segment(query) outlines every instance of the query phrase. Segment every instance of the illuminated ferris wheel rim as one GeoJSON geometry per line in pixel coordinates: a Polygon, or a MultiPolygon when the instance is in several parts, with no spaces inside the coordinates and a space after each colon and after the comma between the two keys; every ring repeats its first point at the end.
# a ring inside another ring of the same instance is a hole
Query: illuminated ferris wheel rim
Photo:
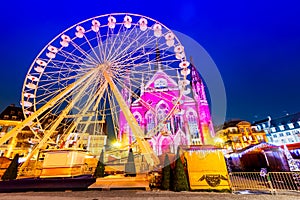
{"type": "MultiPolygon", "coordinates": [[[[53,39],[43,48],[34,61],[31,66],[25,79],[23,87],[22,100],[22,108],[23,108],[25,117],[28,117],[28,114],[33,114],[28,109],[33,107],[33,111],[37,111],[36,102],[36,95],[39,88],[39,82],[44,74],[45,72],[44,68],[47,68],[49,63],[53,60],[52,56],[63,50],[65,46],[63,37],[67,36],[65,40],[69,43],[80,37],[89,31],[93,31],[97,33],[99,29],[108,27],[113,29],[117,26],[123,26],[129,29],[133,26],[135,27],[139,27],[141,31],[154,31],[155,37],[160,38],[164,35],[167,44],[170,48],[174,46],[174,56],[176,53],[176,59],[181,62],[178,64],[184,79],[190,72],[188,68],[189,64],[185,59],[184,48],[174,33],[164,25],[156,20],[152,19],[152,18],[137,14],[125,13],[113,13],[109,14],[101,15],[87,19],[75,24],[59,34],[53,39]],[[72,38],[64,34],[73,29],[76,29],[79,34],[72,38]],[[62,47],[58,48],[51,45],[61,37],[62,39],[62,47]],[[80,25],[87,23],[87,22],[92,21],[92,27],[86,31],[80,25]],[[49,51],[48,62],[43,61],[41,58],[42,56],[47,50],[49,51]],[[31,99],[30,97],[31,93],[25,91],[30,91],[30,89],[34,90],[33,98],[33,102],[27,101],[24,98],[31,99]],[[31,73],[34,70],[41,70],[38,77],[33,76],[31,73]],[[117,22],[115,17],[124,16],[124,21],[120,22],[117,22]],[[108,23],[102,24],[98,22],[104,18],[108,18],[108,23]],[[138,18],[141,18],[136,23],[132,22],[131,16],[138,18]],[[33,88],[28,89],[29,79],[32,83],[36,83],[36,85],[31,85],[33,88]],[[164,34],[155,35],[163,29],[163,28],[167,30],[164,34]],[[152,22],[152,26],[148,26],[148,21],[152,22]],[[93,30],[93,26],[96,24],[97,25],[96,30],[93,30]],[[34,68],[38,63],[38,67],[43,66],[40,68],[34,68]],[[111,25],[109,20],[113,20],[111,25]],[[113,28],[110,27],[112,24],[113,28]],[[173,41],[174,44],[172,44],[172,39],[173,41]],[[143,21],[143,26],[141,25],[143,21]],[[126,27],[126,22],[128,27],[126,27]]],[[[93,49],[89,51],[90,54],[93,49]]],[[[98,64],[95,66],[99,66],[99,62],[98,64]]]]}
{"type": "MultiPolygon", "coordinates": [[[[160,22],[154,19],[147,16],[139,15],[141,14],[125,13],[111,13],[109,14],[99,15],[95,17],[92,17],[90,18],[77,23],[71,26],[59,34],[55,37],[47,44],[45,46],[40,52],[37,56],[36,58],[38,58],[50,45],[51,44],[63,34],[77,26],[86,22],[103,17],[113,16],[116,15],[120,16],[121,15],[127,15],[139,17],[147,19],[152,21],[160,25],[164,28],[172,32],[169,28],[160,22]]],[[[174,33],[174,40],[175,38],[178,42],[179,41],[176,35],[174,33]]],[[[125,22],[116,22],[116,24],[122,24],[125,22]]],[[[103,24],[105,25],[100,25],[103,26],[108,26],[108,24],[103,24]]],[[[186,60],[184,56],[182,59],[182,60],[186,60]]],[[[149,28],[151,27],[146,27],[149,28]]]]}

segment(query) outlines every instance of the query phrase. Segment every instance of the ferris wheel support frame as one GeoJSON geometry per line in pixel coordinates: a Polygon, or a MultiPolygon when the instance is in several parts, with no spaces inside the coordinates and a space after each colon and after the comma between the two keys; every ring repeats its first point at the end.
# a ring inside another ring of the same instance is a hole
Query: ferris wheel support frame
{"type": "Polygon", "coordinates": [[[77,86],[84,82],[89,76],[93,74],[95,70],[91,70],[91,71],[87,73],[79,79],[65,88],[63,91],[49,101],[43,106],[37,110],[31,115],[28,117],[21,123],[17,125],[10,131],[0,138],[0,145],[2,145],[8,140],[15,135],[19,133],[24,127],[29,126],[30,126],[33,121],[47,110],[55,105],[59,100],[65,96],[73,89],[77,86]]]}
{"type": "MultiPolygon", "coordinates": [[[[82,119],[84,115],[88,110],[92,104],[96,99],[98,96],[98,99],[93,108],[93,112],[96,108],[97,110],[98,104],[99,102],[104,93],[106,86],[107,88],[108,83],[105,81],[102,85],[100,89],[98,91],[96,95],[89,101],[87,105],[86,104],[83,110],[82,115],[83,116],[78,117],[71,127],[64,136],[62,140],[63,142],[66,141],[70,134],[72,132],[82,119]]],[[[83,130],[82,133],[86,133],[85,132],[87,129],[88,125],[86,125],[83,130]]],[[[87,121],[90,121],[92,119],[92,115],[91,117],[90,115],[87,121]]]]}
{"type": "Polygon", "coordinates": [[[157,166],[160,162],[158,158],[153,151],[153,150],[150,145],[144,138],[142,129],[140,127],[137,122],[135,118],[129,109],[125,101],[116,86],[107,70],[109,70],[109,66],[105,66],[102,68],[102,72],[104,77],[109,84],[112,91],[115,96],[118,103],[134,135],[137,141],[138,145],[141,150],[142,154],[144,155],[147,162],[151,167],[153,167],[157,166]]]}
{"type": "MultiPolygon", "coordinates": [[[[19,170],[22,171],[28,164],[30,160],[45,144],[49,139],[53,133],[54,132],[65,117],[73,107],[75,103],[81,96],[84,92],[90,85],[90,84],[93,79],[97,74],[98,73],[95,73],[91,75],[85,83],[84,81],[84,85],[76,95],[74,99],[68,105],[60,114],[53,124],[50,129],[45,131],[46,134],[42,137],[41,141],[34,147],[27,157],[26,160],[21,166],[19,170]]],[[[90,70],[93,71],[95,70],[90,70]]]]}

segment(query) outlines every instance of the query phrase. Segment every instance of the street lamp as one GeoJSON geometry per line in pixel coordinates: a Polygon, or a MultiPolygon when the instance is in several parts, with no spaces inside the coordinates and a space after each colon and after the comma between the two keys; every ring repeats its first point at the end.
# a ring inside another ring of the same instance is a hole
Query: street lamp
{"type": "Polygon", "coordinates": [[[113,146],[117,148],[120,148],[121,147],[121,143],[117,141],[113,143],[113,146]]]}

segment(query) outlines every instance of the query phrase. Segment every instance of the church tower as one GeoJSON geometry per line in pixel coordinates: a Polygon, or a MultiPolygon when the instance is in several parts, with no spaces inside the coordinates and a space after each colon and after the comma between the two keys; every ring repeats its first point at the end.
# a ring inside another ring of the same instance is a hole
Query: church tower
{"type": "Polygon", "coordinates": [[[211,118],[210,111],[205,92],[204,84],[201,78],[199,73],[196,68],[192,63],[191,65],[191,83],[193,94],[193,96],[197,104],[197,109],[199,120],[200,134],[201,132],[202,138],[202,144],[212,144],[213,140],[212,139],[215,135],[213,125],[211,118]]]}

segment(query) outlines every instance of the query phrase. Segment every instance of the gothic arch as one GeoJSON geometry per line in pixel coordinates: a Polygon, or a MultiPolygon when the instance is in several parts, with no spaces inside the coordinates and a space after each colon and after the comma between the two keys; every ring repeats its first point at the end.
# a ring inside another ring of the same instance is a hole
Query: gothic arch
{"type": "Polygon", "coordinates": [[[166,138],[164,138],[161,143],[161,152],[162,154],[166,153],[170,153],[170,141],[166,138]]]}
{"type": "Polygon", "coordinates": [[[155,108],[156,110],[156,123],[158,123],[162,120],[165,119],[166,116],[170,109],[168,103],[163,100],[162,100],[158,102],[155,108]]]}
{"type": "Polygon", "coordinates": [[[195,116],[193,117],[197,118],[197,113],[193,108],[189,107],[186,112],[185,115],[186,115],[186,119],[188,120],[190,116],[195,116]]]}
{"type": "Polygon", "coordinates": [[[137,121],[139,125],[141,125],[142,119],[143,119],[141,114],[137,111],[136,110],[133,114],[133,115],[137,121]]]}
{"type": "Polygon", "coordinates": [[[161,134],[158,142],[158,145],[160,154],[168,152],[170,152],[174,151],[173,147],[174,143],[173,138],[170,136],[161,136],[161,134]]]}
{"type": "Polygon", "coordinates": [[[145,117],[145,123],[146,121],[145,125],[145,129],[147,133],[148,132],[154,128],[155,126],[155,116],[153,112],[149,110],[149,111],[146,112],[145,117]]]}
{"type": "Polygon", "coordinates": [[[193,108],[188,108],[185,114],[186,119],[188,123],[188,127],[190,135],[191,138],[194,139],[199,139],[200,137],[200,132],[198,124],[198,119],[199,121],[197,113],[193,108]]]}
{"type": "MultiPolygon", "coordinates": [[[[160,123],[161,122],[166,119],[167,115],[168,114],[170,109],[168,103],[163,100],[162,100],[158,102],[155,107],[156,113],[156,124],[160,123]]],[[[167,125],[166,126],[169,131],[171,130],[171,123],[169,122],[165,124],[167,125]]]]}

